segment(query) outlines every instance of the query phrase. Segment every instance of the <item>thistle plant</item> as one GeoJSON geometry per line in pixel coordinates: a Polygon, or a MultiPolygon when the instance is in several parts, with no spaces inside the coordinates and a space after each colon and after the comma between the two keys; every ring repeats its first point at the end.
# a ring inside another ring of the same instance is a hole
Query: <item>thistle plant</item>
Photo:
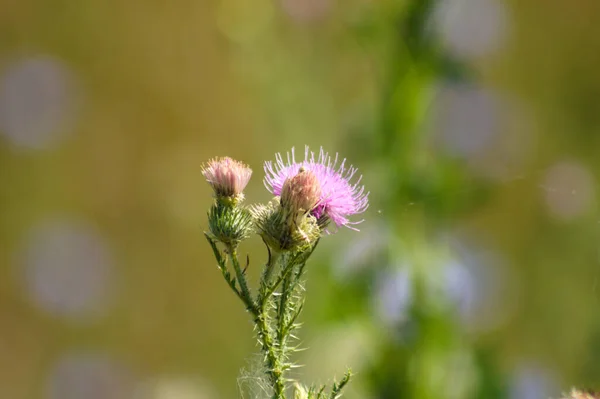
{"type": "Polygon", "coordinates": [[[349,217],[364,212],[368,206],[368,196],[360,182],[360,177],[351,183],[357,171],[343,160],[338,164],[337,154],[333,160],[322,148],[317,156],[306,147],[304,160],[296,163],[294,150],[287,154],[287,163],[279,153],[275,163],[266,162],[264,184],[275,197],[269,203],[245,207],[243,191],[253,173],[247,165],[229,158],[213,159],[203,167],[202,173],[214,191],[215,200],[208,214],[208,230],[205,235],[213,251],[219,268],[227,284],[244,305],[252,320],[262,355],[269,396],[273,399],[284,399],[293,389],[294,399],[338,399],[352,376],[349,369],[340,381],[334,381],[331,387],[321,386],[305,386],[286,375],[295,365],[291,357],[298,348],[296,332],[300,326],[299,319],[304,303],[304,276],[307,263],[322,236],[333,231],[327,229],[331,222],[336,228],[344,226],[357,231],[354,225],[362,221],[350,221],[349,217]],[[238,252],[239,243],[254,233],[261,237],[266,247],[267,259],[263,267],[258,287],[254,290],[248,284],[246,272],[250,259],[242,266],[238,252]]]}

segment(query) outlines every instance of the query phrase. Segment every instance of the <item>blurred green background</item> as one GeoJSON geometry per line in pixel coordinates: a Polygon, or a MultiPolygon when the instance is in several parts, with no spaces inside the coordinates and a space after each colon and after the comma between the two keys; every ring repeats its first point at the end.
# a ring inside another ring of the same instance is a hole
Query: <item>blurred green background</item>
{"type": "MultiPolygon", "coordinates": [[[[202,235],[212,194],[199,173],[202,161],[225,154],[249,163],[255,174],[246,192],[249,204],[270,199],[262,184],[262,162],[294,146],[301,154],[305,145],[338,153],[359,168],[372,202],[358,233],[346,229],[324,238],[308,269],[308,300],[303,319],[300,379],[320,383],[350,367],[357,373],[345,397],[367,399],[491,398],[538,399],[557,397],[572,386],[600,388],[600,275],[598,243],[597,172],[600,162],[600,2],[589,0],[357,0],[85,1],[3,0],[0,13],[0,398],[103,399],[200,399],[235,398],[252,377],[253,354],[257,351],[249,317],[224,283],[202,235]]],[[[243,249],[251,255],[250,272],[255,280],[266,253],[259,240],[251,239],[243,249]]]]}

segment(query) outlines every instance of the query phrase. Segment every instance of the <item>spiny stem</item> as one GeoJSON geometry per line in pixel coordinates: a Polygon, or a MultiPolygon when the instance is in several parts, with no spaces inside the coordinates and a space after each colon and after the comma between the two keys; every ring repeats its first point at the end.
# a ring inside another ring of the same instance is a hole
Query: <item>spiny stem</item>
{"type": "Polygon", "coordinates": [[[295,293],[303,273],[306,262],[318,244],[318,239],[309,251],[284,257],[286,261],[282,267],[282,271],[277,282],[281,282],[281,291],[277,308],[277,339],[279,346],[279,355],[282,363],[286,361],[288,354],[293,348],[288,348],[288,339],[295,326],[295,323],[303,307],[303,303],[302,296],[296,298],[295,293]]]}
{"type": "Polygon", "coordinates": [[[231,277],[231,276],[226,266],[226,259],[223,258],[220,252],[212,238],[205,232],[205,237],[206,237],[215,255],[218,265],[219,270],[222,272],[223,276],[230,287],[234,292],[244,303],[246,302],[244,298],[240,292],[237,288],[235,284],[235,279],[231,277]]]}
{"type": "Polygon", "coordinates": [[[246,277],[240,266],[236,248],[232,245],[230,243],[227,247],[229,254],[237,279],[240,289],[242,298],[247,308],[251,313],[256,314],[256,305],[253,299],[247,284],[246,277]]]}
{"type": "Polygon", "coordinates": [[[262,346],[262,350],[265,354],[265,360],[267,371],[273,387],[273,399],[285,399],[285,384],[284,382],[282,366],[276,350],[276,346],[273,340],[271,332],[269,328],[268,311],[266,308],[262,308],[255,318],[255,323],[258,330],[258,336],[262,346]]]}
{"type": "Polygon", "coordinates": [[[279,282],[271,283],[273,272],[281,258],[280,253],[276,252],[272,253],[268,247],[269,256],[261,277],[260,284],[255,310],[255,317],[254,322],[258,331],[258,337],[262,347],[261,349],[265,356],[265,364],[267,371],[273,390],[273,399],[285,399],[285,382],[281,360],[277,352],[277,343],[274,339],[272,330],[270,327],[271,322],[268,304],[272,297],[273,291],[279,282]]]}
{"type": "Polygon", "coordinates": [[[334,383],[332,389],[331,396],[330,394],[330,399],[337,399],[341,397],[341,392],[343,389],[349,382],[352,376],[352,374],[351,370],[347,370],[342,379],[339,383],[335,382],[334,383]]]}
{"type": "Polygon", "coordinates": [[[261,277],[258,298],[257,302],[261,312],[265,307],[269,299],[280,282],[280,279],[276,280],[273,285],[271,283],[272,275],[277,263],[281,257],[279,252],[272,253],[269,249],[269,257],[264,269],[261,277]]]}
{"type": "MultiPolygon", "coordinates": [[[[230,287],[244,303],[248,311],[252,314],[258,337],[265,359],[266,373],[269,378],[273,391],[272,399],[285,399],[286,381],[284,374],[287,366],[285,363],[288,351],[287,340],[296,320],[302,309],[302,304],[294,304],[294,292],[303,273],[306,261],[314,249],[317,243],[308,252],[284,255],[278,252],[272,253],[269,249],[269,257],[261,278],[259,291],[255,302],[249,289],[245,274],[240,265],[235,245],[226,244],[226,251],[222,253],[210,235],[205,235],[212,248],[223,276],[230,287]],[[272,308],[269,304],[274,302],[274,293],[281,285],[281,288],[275,314],[271,314],[272,308]],[[227,269],[228,257],[237,277],[233,278],[227,269]],[[279,271],[278,277],[273,281],[273,273],[277,267],[279,271]]],[[[347,381],[342,380],[339,391],[347,381]]]]}
{"type": "MultiPolygon", "coordinates": [[[[291,291],[291,282],[290,277],[291,273],[287,273],[283,279],[282,286],[277,312],[277,338],[279,342],[280,351],[282,357],[285,356],[287,336],[286,331],[286,325],[287,327],[286,318],[290,304],[289,303],[291,291]]],[[[293,268],[293,264],[286,265],[289,269],[293,268]]]]}

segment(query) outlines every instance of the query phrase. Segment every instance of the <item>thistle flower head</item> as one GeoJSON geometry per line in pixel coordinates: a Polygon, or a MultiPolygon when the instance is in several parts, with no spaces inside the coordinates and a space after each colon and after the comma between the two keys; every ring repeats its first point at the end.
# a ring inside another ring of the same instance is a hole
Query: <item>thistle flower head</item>
{"type": "Polygon", "coordinates": [[[217,198],[222,198],[226,197],[233,198],[243,198],[242,192],[248,183],[252,174],[252,170],[246,165],[241,162],[232,159],[228,157],[222,158],[215,158],[207,162],[202,168],[202,174],[213,189],[217,198]]]}
{"type": "Polygon", "coordinates": [[[301,162],[296,162],[293,147],[291,153],[287,153],[287,163],[280,154],[277,154],[275,163],[268,161],[264,167],[266,175],[264,181],[266,188],[276,196],[281,196],[287,180],[299,174],[300,170],[311,172],[319,183],[320,189],[320,197],[315,207],[311,210],[311,214],[320,221],[324,218],[331,220],[338,226],[344,226],[356,230],[353,225],[362,221],[353,222],[348,219],[350,215],[363,213],[368,207],[368,194],[364,190],[364,186],[360,185],[361,176],[353,184],[352,180],[358,170],[351,166],[347,168],[345,159],[338,164],[337,153],[334,160],[321,148],[317,158],[314,152],[310,152],[308,146],[305,149],[305,159],[301,162]]]}
{"type": "Polygon", "coordinates": [[[317,206],[321,196],[321,187],[316,175],[312,172],[301,168],[299,172],[295,176],[287,178],[283,185],[281,195],[281,203],[283,207],[290,209],[290,211],[295,213],[299,211],[303,211],[307,212],[311,211],[317,206]]]}

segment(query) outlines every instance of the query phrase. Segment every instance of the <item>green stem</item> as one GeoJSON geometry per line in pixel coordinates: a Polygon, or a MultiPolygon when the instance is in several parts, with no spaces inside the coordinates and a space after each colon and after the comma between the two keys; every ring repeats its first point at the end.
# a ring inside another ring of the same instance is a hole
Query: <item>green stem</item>
{"type": "Polygon", "coordinates": [[[256,305],[255,324],[258,331],[258,337],[262,347],[261,349],[265,356],[265,364],[271,385],[273,389],[273,399],[285,399],[285,383],[283,367],[277,349],[277,341],[274,340],[272,329],[270,327],[270,319],[268,303],[272,298],[273,293],[280,281],[271,283],[273,272],[281,258],[279,252],[272,253],[269,249],[269,257],[261,278],[259,291],[256,305]]]}
{"type": "Polygon", "coordinates": [[[262,346],[262,350],[265,354],[265,363],[270,381],[273,388],[273,399],[285,399],[285,385],[282,366],[276,350],[276,346],[273,340],[271,332],[269,328],[268,316],[268,312],[266,309],[262,309],[255,319],[255,323],[258,330],[258,336],[262,346]]]}
{"type": "Polygon", "coordinates": [[[227,252],[236,275],[236,279],[231,278],[226,268],[226,257],[222,256],[215,243],[207,233],[205,235],[213,250],[221,271],[225,279],[232,289],[244,303],[247,309],[253,316],[254,322],[258,332],[258,338],[261,345],[261,349],[265,356],[265,363],[270,381],[273,388],[273,395],[272,399],[285,399],[285,383],[283,366],[277,348],[277,342],[274,342],[273,335],[269,326],[269,312],[267,303],[278,283],[271,285],[270,281],[273,270],[279,260],[279,255],[272,256],[269,252],[269,260],[267,264],[261,280],[261,287],[256,303],[253,298],[247,283],[246,277],[240,265],[236,249],[233,245],[227,245],[227,252]],[[240,289],[238,290],[234,283],[237,279],[240,289]]]}
{"type": "Polygon", "coordinates": [[[290,309],[289,300],[294,298],[289,296],[295,292],[296,288],[301,282],[307,260],[311,256],[319,241],[318,239],[309,252],[291,258],[290,263],[287,267],[286,273],[283,277],[283,283],[282,294],[280,299],[279,316],[279,329],[280,339],[284,338],[288,335],[303,307],[303,302],[302,297],[298,298],[291,311],[286,316],[285,311],[290,309]],[[286,318],[290,319],[286,323],[286,318]]]}
{"type": "Polygon", "coordinates": [[[237,288],[235,284],[235,279],[232,278],[226,266],[226,259],[223,258],[220,252],[215,243],[209,235],[205,232],[205,237],[206,237],[213,250],[215,257],[217,261],[219,270],[221,271],[224,278],[230,287],[234,292],[244,303],[246,302],[244,298],[240,292],[237,288]]]}
{"type": "Polygon", "coordinates": [[[271,284],[272,276],[274,270],[280,258],[280,253],[278,252],[272,253],[269,249],[269,256],[267,264],[266,264],[261,277],[260,284],[259,293],[257,302],[261,312],[265,307],[269,299],[280,282],[279,278],[274,284],[271,284]]]}
{"type": "Polygon", "coordinates": [[[247,284],[246,277],[240,266],[237,254],[237,249],[231,244],[227,246],[227,247],[231,260],[237,279],[240,289],[242,298],[247,308],[247,310],[256,315],[257,311],[256,309],[256,305],[253,299],[247,284]]]}
{"type": "MultiPolygon", "coordinates": [[[[283,280],[282,287],[277,310],[277,320],[278,324],[277,333],[277,338],[279,343],[280,351],[283,358],[285,356],[287,339],[287,334],[286,327],[287,325],[286,318],[289,305],[290,296],[291,280],[290,281],[291,272],[285,276],[283,280]]],[[[289,268],[292,265],[288,265],[289,268]]]]}
{"type": "Polygon", "coordinates": [[[342,379],[339,383],[335,382],[334,383],[332,389],[331,396],[330,394],[330,399],[337,399],[341,397],[343,388],[348,384],[352,376],[352,374],[350,370],[348,370],[344,375],[342,379]]]}

